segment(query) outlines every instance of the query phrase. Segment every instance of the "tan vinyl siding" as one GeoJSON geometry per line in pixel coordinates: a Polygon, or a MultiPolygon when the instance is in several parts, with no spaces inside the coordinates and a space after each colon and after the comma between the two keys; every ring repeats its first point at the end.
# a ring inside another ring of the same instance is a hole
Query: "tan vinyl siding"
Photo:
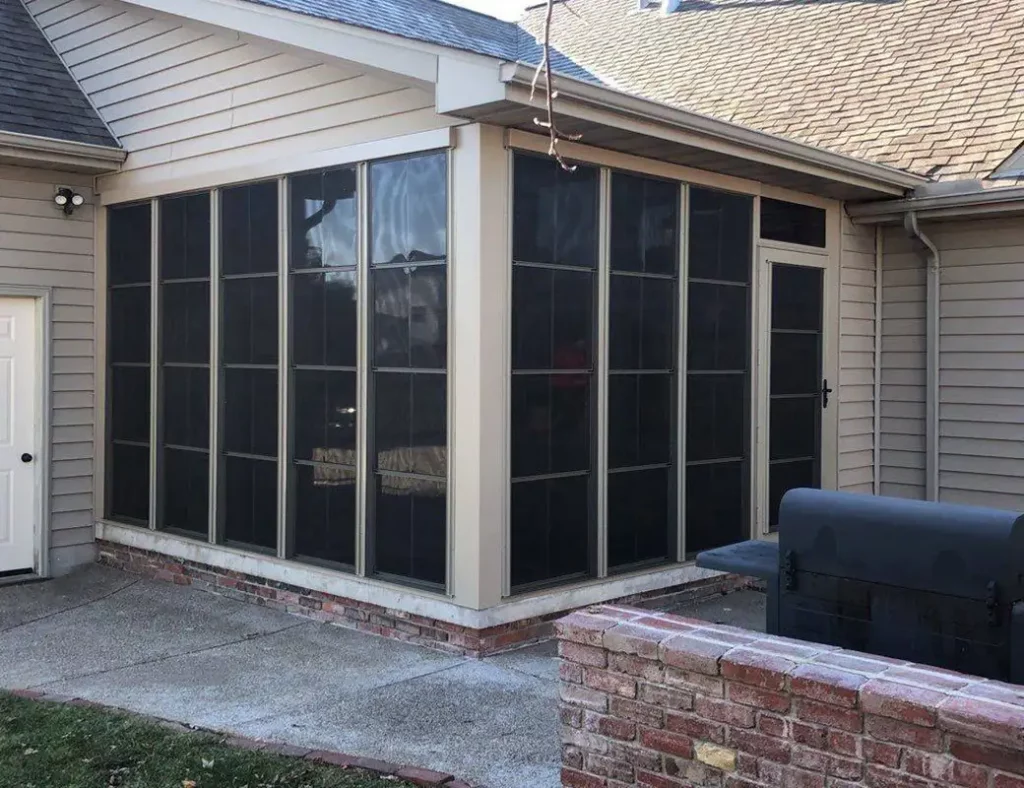
{"type": "Polygon", "coordinates": [[[51,358],[51,383],[52,387],[50,497],[51,536],[50,573],[61,574],[81,563],[92,561],[93,523],[94,355],[93,291],[94,213],[90,177],[0,166],[0,285],[18,285],[50,288],[52,293],[51,358]],[[52,202],[57,186],[73,186],[88,202],[70,217],[65,217],[52,202]]]}
{"type": "Polygon", "coordinates": [[[901,228],[886,228],[883,238],[881,382],[880,465],[880,493],[884,495],[923,499],[926,493],[925,484],[926,355],[925,286],[926,271],[921,257],[901,228]]]}
{"type": "Polygon", "coordinates": [[[195,24],[187,24],[112,0],[73,0],[57,5],[47,0],[28,0],[26,5],[130,155],[122,173],[100,183],[116,183],[116,189],[207,175],[304,152],[323,150],[408,133],[449,126],[453,122],[434,113],[433,93],[343,65],[322,63],[195,24]]]}
{"type": "Polygon", "coordinates": [[[840,377],[838,389],[839,395],[838,486],[841,490],[869,493],[873,491],[873,478],[875,326],[875,233],[873,228],[854,225],[844,213],[842,220],[841,264],[840,275],[840,377]]]}

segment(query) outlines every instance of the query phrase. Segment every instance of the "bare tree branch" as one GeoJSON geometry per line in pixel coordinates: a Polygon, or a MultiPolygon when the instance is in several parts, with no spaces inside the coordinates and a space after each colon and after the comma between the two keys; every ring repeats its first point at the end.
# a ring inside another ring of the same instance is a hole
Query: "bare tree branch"
{"type": "Polygon", "coordinates": [[[559,141],[578,141],[581,135],[564,133],[559,130],[555,122],[554,103],[557,93],[553,88],[553,71],[551,63],[551,31],[555,0],[547,0],[546,13],[542,46],[543,54],[532,79],[530,99],[532,103],[541,75],[545,75],[546,109],[547,118],[544,122],[540,118],[534,117],[534,123],[548,131],[549,137],[549,155],[555,158],[563,169],[570,172],[575,170],[575,166],[567,164],[563,158],[559,149],[559,141]]]}

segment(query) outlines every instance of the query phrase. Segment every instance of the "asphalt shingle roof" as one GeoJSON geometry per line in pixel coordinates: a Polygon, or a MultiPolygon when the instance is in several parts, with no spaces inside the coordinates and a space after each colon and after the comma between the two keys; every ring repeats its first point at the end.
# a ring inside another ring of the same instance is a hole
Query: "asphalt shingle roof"
{"type": "MultiPolygon", "coordinates": [[[[985,178],[1024,141],[1024,0],[683,0],[677,12],[639,11],[637,0],[570,0],[557,4],[553,27],[554,45],[605,82],[632,93],[809,144],[945,180],[985,178]]],[[[522,22],[529,31],[540,33],[544,9],[536,8],[522,22]]]]}
{"type": "Polygon", "coordinates": [[[20,0],[0,0],[0,130],[109,147],[119,146],[28,13],[20,0]]]}

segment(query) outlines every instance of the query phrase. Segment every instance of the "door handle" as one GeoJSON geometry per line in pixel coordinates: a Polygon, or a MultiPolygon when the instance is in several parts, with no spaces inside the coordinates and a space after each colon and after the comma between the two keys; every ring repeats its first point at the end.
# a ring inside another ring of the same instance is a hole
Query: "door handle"
{"type": "Polygon", "coordinates": [[[829,402],[829,396],[833,393],[833,389],[829,387],[827,379],[824,379],[821,390],[822,404],[822,409],[827,409],[829,402]]]}
{"type": "Polygon", "coordinates": [[[31,463],[34,458],[32,454],[28,453],[23,453],[20,458],[23,463],[31,463]]]}

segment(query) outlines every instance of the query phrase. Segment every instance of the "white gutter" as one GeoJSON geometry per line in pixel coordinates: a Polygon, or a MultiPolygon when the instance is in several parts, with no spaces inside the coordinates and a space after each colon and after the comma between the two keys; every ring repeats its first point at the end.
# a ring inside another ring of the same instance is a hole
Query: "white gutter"
{"type": "Polygon", "coordinates": [[[848,213],[854,221],[860,224],[902,224],[908,212],[914,212],[919,218],[926,219],[964,217],[973,215],[1024,212],[1024,187],[1017,186],[975,190],[941,195],[912,197],[907,199],[853,204],[848,207],[848,213]]]}
{"type": "MultiPolygon", "coordinates": [[[[558,97],[564,108],[568,102],[580,102],[591,106],[614,111],[643,120],[669,125],[679,130],[700,136],[704,142],[718,141],[787,160],[792,165],[810,165],[823,171],[822,176],[846,176],[862,181],[866,187],[900,196],[930,182],[928,178],[790,140],[781,137],[639,97],[606,87],[558,75],[558,97]]],[[[501,67],[501,80],[511,86],[529,91],[535,71],[534,67],[509,63],[501,67]]],[[[522,90],[509,98],[529,105],[528,92],[524,101],[522,90]]]]}
{"type": "Polygon", "coordinates": [[[939,501],[939,397],[940,393],[939,372],[940,340],[940,280],[941,258],[939,248],[920,230],[917,213],[910,211],[904,216],[904,226],[910,236],[920,241],[926,249],[925,259],[927,268],[926,303],[926,340],[927,344],[926,363],[926,500],[939,501]]]}
{"type": "Polygon", "coordinates": [[[882,345],[883,331],[882,317],[883,295],[883,260],[884,252],[882,227],[875,228],[875,259],[874,352],[873,403],[873,494],[881,495],[881,439],[882,345]]]}
{"type": "Polygon", "coordinates": [[[31,165],[65,169],[96,174],[117,171],[127,155],[123,149],[5,131],[0,131],[0,159],[13,160],[31,165]]]}

